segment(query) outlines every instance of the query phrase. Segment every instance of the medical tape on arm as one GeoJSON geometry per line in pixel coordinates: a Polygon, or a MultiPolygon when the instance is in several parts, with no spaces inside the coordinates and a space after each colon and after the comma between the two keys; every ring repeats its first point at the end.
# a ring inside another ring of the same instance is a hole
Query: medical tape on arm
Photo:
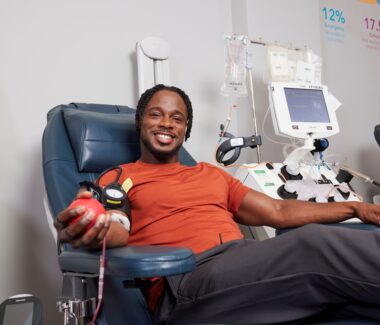
{"type": "Polygon", "coordinates": [[[129,218],[122,214],[121,213],[113,212],[110,217],[112,222],[113,221],[120,223],[127,231],[130,231],[131,225],[129,218]]]}

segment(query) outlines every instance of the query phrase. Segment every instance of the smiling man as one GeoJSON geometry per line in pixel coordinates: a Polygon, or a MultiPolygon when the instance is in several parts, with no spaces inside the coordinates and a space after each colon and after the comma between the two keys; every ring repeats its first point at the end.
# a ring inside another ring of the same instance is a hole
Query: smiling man
{"type": "MultiPolygon", "coordinates": [[[[276,200],[247,187],[221,169],[206,163],[200,163],[192,167],[181,165],[179,161],[179,150],[182,144],[190,135],[192,123],[192,107],[188,96],[179,88],[158,85],[144,92],[139,101],[136,113],[136,127],[140,136],[141,158],[136,162],[123,165],[119,184],[128,183],[127,191],[132,211],[133,226],[130,232],[119,223],[110,219],[111,211],[99,217],[93,228],[86,232],[86,227],[95,216],[83,208],[67,209],[58,214],[56,223],[59,239],[78,247],[98,247],[106,235],[108,247],[130,245],[167,245],[191,248],[196,255],[197,263],[195,270],[184,275],[152,280],[152,286],[148,293],[149,303],[158,323],[191,324],[208,322],[226,324],[274,324],[295,323],[326,316],[338,318],[343,315],[364,315],[380,321],[380,234],[372,232],[331,227],[318,224],[339,222],[355,216],[361,218],[363,222],[380,224],[380,206],[363,203],[316,203],[291,200],[276,200]],[[254,226],[268,225],[274,227],[301,227],[283,235],[262,242],[243,238],[237,223],[254,226]],[[71,219],[84,213],[79,222],[70,223],[71,219]]],[[[115,172],[110,172],[100,179],[100,184],[105,185],[115,180],[115,172]]],[[[78,197],[89,197],[91,193],[81,192],[78,197]]]]}
{"type": "Polygon", "coordinates": [[[151,91],[152,97],[147,93],[145,98],[150,100],[146,103],[142,100],[137,108],[136,119],[137,130],[140,135],[141,147],[141,161],[149,163],[169,163],[178,161],[178,153],[185,138],[187,139],[191,131],[188,126],[188,122],[192,117],[192,111],[188,111],[185,101],[189,102],[187,96],[179,90],[175,91],[164,88],[157,93],[151,91]],[[189,130],[187,135],[187,129],[189,130]]]}

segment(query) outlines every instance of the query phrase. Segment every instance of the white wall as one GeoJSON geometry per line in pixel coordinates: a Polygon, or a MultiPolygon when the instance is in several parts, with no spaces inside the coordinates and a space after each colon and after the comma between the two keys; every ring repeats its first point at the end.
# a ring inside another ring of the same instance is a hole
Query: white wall
{"type": "MultiPolygon", "coordinates": [[[[368,4],[353,0],[321,0],[321,15],[323,7],[330,8],[337,8],[343,12],[345,23],[337,25],[344,28],[344,32],[333,32],[329,29],[329,35],[322,28],[322,44],[324,63],[324,73],[326,82],[342,103],[342,107],[337,112],[341,130],[339,134],[331,139],[331,151],[339,155],[335,159],[367,175],[380,182],[380,149],[374,138],[374,126],[380,124],[380,60],[380,34],[377,30],[372,31],[366,28],[365,18],[373,18],[378,20],[380,16],[380,3],[368,4]],[[375,44],[370,44],[365,41],[375,42],[375,44]],[[367,45],[372,45],[369,49],[367,45]]],[[[372,201],[372,196],[380,193],[379,188],[354,178],[352,183],[356,191],[368,201],[372,201]]],[[[323,16],[320,21],[326,22],[323,16]]],[[[327,19],[327,23],[331,24],[327,19]]]]}
{"type": "MultiPolygon", "coordinates": [[[[375,125],[380,123],[379,103],[380,99],[380,82],[379,78],[380,66],[378,58],[380,50],[367,50],[360,39],[369,37],[363,22],[364,17],[374,18],[379,17],[380,7],[377,3],[372,5],[361,3],[355,0],[311,0],[307,1],[297,0],[269,0],[265,1],[255,0],[237,0],[232,7],[233,30],[239,34],[246,34],[252,39],[272,43],[276,42],[280,45],[292,45],[296,47],[308,47],[323,58],[323,80],[330,90],[343,104],[337,113],[341,131],[339,135],[329,138],[330,146],[326,153],[328,159],[346,164],[372,177],[376,180],[380,180],[380,171],[378,164],[380,157],[380,150],[374,140],[373,131],[375,125]],[[344,26],[346,30],[345,42],[337,43],[327,41],[323,30],[322,7],[341,9],[347,21],[344,26]],[[240,17],[246,11],[246,18],[240,17]]],[[[268,106],[268,94],[267,89],[268,79],[266,53],[266,48],[256,45],[253,49],[254,65],[253,69],[254,79],[255,101],[258,118],[259,134],[263,135],[263,125],[270,138],[280,142],[289,142],[284,138],[275,136],[270,114],[264,125],[263,118],[268,106]]],[[[253,131],[253,124],[250,99],[246,98],[240,101],[237,117],[239,135],[250,135],[253,131]]],[[[261,161],[283,161],[282,145],[273,143],[264,137],[261,149],[261,161]]],[[[371,201],[374,194],[379,194],[380,189],[354,179],[352,183],[357,191],[364,196],[365,201],[371,201]]],[[[256,151],[246,149],[241,156],[239,162],[257,162],[256,151]]]]}
{"type": "Polygon", "coordinates": [[[47,111],[55,105],[72,102],[85,102],[129,105],[135,106],[137,99],[136,67],[134,50],[136,42],[148,36],[163,37],[171,46],[171,76],[174,83],[189,93],[194,105],[194,127],[192,137],[186,145],[197,160],[213,161],[214,146],[219,124],[225,117],[219,90],[223,75],[223,35],[231,33],[230,1],[226,0],[138,0],[112,0],[108,1],[94,0],[1,0],[0,5],[0,133],[2,157],[0,164],[3,174],[1,178],[2,194],[0,198],[3,222],[0,231],[0,301],[15,293],[30,292],[42,299],[46,312],[46,324],[57,324],[62,321],[55,310],[55,301],[60,289],[60,273],[56,262],[55,245],[47,227],[42,203],[43,191],[40,144],[47,111]]]}

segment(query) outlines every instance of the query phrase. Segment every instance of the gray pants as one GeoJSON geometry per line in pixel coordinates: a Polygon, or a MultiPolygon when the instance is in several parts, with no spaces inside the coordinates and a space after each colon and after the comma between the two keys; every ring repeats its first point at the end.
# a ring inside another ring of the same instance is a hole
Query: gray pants
{"type": "Polygon", "coordinates": [[[180,276],[167,277],[169,288],[165,294],[156,314],[161,321],[168,319],[169,324],[195,324],[210,323],[233,324],[296,324],[312,317],[327,315],[331,316],[335,313],[337,318],[343,315],[361,315],[380,321],[380,234],[372,231],[354,230],[344,228],[312,224],[299,228],[274,238],[263,241],[247,240],[234,241],[214,248],[197,256],[197,265],[194,271],[180,276]]]}

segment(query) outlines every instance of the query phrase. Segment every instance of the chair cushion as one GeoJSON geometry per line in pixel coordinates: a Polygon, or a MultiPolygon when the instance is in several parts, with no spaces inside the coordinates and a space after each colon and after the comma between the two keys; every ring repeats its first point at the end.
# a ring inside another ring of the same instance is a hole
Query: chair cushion
{"type": "Polygon", "coordinates": [[[112,166],[137,160],[140,155],[139,138],[135,129],[135,117],[133,113],[114,113],[116,114],[86,111],[75,109],[64,109],[64,116],[65,123],[80,172],[100,172],[112,166]]]}

